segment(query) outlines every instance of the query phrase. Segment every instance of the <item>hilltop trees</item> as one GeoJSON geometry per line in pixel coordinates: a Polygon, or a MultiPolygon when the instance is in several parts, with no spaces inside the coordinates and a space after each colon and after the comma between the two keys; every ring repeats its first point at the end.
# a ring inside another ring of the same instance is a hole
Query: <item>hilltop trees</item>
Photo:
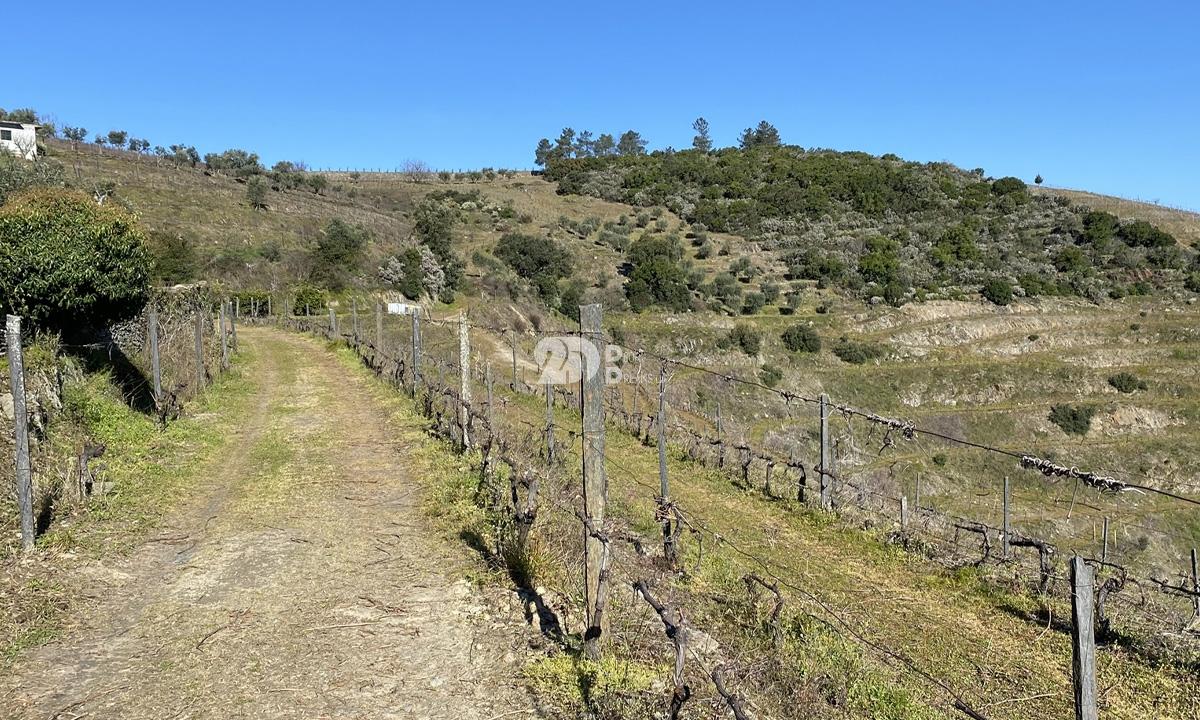
{"type": "Polygon", "coordinates": [[[617,154],[623,156],[628,156],[645,155],[647,142],[635,130],[628,130],[620,136],[617,142],[617,154]]]}
{"type": "Polygon", "coordinates": [[[540,298],[548,304],[554,304],[559,296],[558,281],[570,276],[573,270],[571,253],[552,240],[514,232],[503,234],[494,251],[495,256],[515,271],[517,275],[528,280],[535,288],[540,298]]]}
{"type": "Polygon", "coordinates": [[[246,191],[247,201],[253,209],[267,209],[266,199],[268,189],[266,181],[260,176],[255,175],[249,179],[246,186],[246,191]]]}
{"type": "Polygon", "coordinates": [[[740,148],[747,149],[762,147],[777,147],[781,145],[781,139],[778,130],[767,121],[763,120],[755,128],[746,128],[740,138],[740,148]]]}
{"type": "Polygon", "coordinates": [[[110,130],[105,137],[107,143],[119,149],[125,148],[124,147],[129,134],[123,130],[110,130]]]}
{"type": "Polygon", "coordinates": [[[712,151],[712,141],[709,132],[709,123],[705,118],[699,117],[694,122],[692,127],[696,132],[692,142],[693,148],[705,153],[712,151]]]}
{"type": "Polygon", "coordinates": [[[592,131],[584,130],[577,133],[573,128],[567,127],[562,130],[559,136],[553,143],[547,138],[540,139],[535,149],[535,164],[542,167],[548,167],[550,163],[560,160],[612,156],[634,156],[645,155],[647,142],[635,130],[628,130],[615,140],[612,134],[604,133],[594,137],[592,131]]]}
{"type": "Polygon", "coordinates": [[[79,142],[86,142],[87,133],[87,129],[83,127],[64,126],[63,131],[64,136],[72,143],[73,149],[77,151],[79,142]]]}
{"type": "Polygon", "coordinates": [[[143,234],[133,215],[114,204],[99,205],[85,193],[57,188],[41,188],[12,197],[0,209],[0,309],[28,317],[34,326],[66,331],[89,325],[98,327],[127,319],[139,313],[148,298],[148,285],[151,263],[143,234]]]}
{"type": "Polygon", "coordinates": [[[227,172],[239,177],[243,177],[264,172],[257,154],[240,149],[230,149],[220,153],[209,153],[204,156],[204,163],[211,170],[218,172],[227,172]]]}

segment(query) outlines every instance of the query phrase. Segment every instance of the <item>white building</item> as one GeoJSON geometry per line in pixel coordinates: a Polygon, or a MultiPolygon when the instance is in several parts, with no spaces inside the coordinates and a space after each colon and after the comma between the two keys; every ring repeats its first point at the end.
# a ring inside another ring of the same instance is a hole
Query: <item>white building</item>
{"type": "Polygon", "coordinates": [[[403,302],[387,302],[387,308],[388,314],[407,315],[418,314],[422,314],[422,309],[420,305],[403,302]]]}
{"type": "Polygon", "coordinates": [[[0,120],[0,148],[29,160],[35,159],[37,152],[36,124],[15,122],[0,120]]]}

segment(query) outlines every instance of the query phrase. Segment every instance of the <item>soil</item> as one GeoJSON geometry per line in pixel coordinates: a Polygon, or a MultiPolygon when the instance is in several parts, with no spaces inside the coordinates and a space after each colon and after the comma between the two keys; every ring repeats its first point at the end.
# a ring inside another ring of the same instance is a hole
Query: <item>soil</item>
{"type": "Polygon", "coordinates": [[[532,701],[520,686],[520,659],[528,649],[530,630],[503,610],[504,590],[482,591],[466,579],[471,566],[463,548],[441,538],[421,509],[422,493],[410,442],[419,442],[419,428],[399,426],[371,393],[379,391],[311,340],[266,329],[245,328],[240,338],[251,350],[244,372],[256,375],[257,398],[231,451],[210,462],[206,478],[155,533],[129,554],[113,559],[83,562],[69,569],[83,596],[57,640],[26,653],[0,681],[0,716],[22,718],[493,718],[535,716],[532,701]]]}

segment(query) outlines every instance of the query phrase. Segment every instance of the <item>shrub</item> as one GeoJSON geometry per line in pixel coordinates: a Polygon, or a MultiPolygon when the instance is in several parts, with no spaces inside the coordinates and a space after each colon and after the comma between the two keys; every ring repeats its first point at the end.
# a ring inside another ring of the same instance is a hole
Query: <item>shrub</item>
{"type": "Polygon", "coordinates": [[[660,305],[675,311],[684,311],[690,307],[691,299],[686,273],[679,261],[682,256],[682,248],[677,237],[643,236],[630,245],[627,257],[630,266],[629,279],[625,291],[632,310],[638,312],[652,305],[660,305]]]}
{"type": "Polygon", "coordinates": [[[885,353],[885,349],[881,346],[870,342],[856,342],[844,337],[832,348],[834,354],[843,361],[852,364],[863,364],[870,360],[882,357],[885,353]]]}
{"type": "Polygon", "coordinates": [[[325,309],[326,301],[324,292],[316,286],[308,284],[303,284],[294,289],[291,306],[293,311],[297,315],[302,315],[308,312],[319,312],[325,309]]]}
{"type": "Polygon", "coordinates": [[[312,254],[312,268],[310,272],[310,280],[334,290],[339,290],[345,286],[350,274],[358,270],[364,250],[371,237],[370,231],[361,226],[352,226],[336,218],[328,223],[312,254]]]}
{"type": "Polygon", "coordinates": [[[745,315],[752,315],[758,313],[765,305],[765,298],[763,294],[758,292],[750,292],[745,297],[741,313],[745,315]]]}
{"type": "Polygon", "coordinates": [[[773,388],[783,379],[783,374],[781,370],[774,365],[766,364],[761,369],[759,374],[761,382],[769,388],[773,388]]]}
{"type": "Polygon", "coordinates": [[[781,338],[785,347],[790,351],[795,352],[814,353],[819,351],[821,347],[821,340],[815,329],[806,324],[800,323],[788,327],[782,334],[781,338]]]}
{"type": "Polygon", "coordinates": [[[980,291],[982,296],[994,304],[1000,306],[1005,306],[1011,303],[1013,298],[1013,293],[1011,285],[1006,281],[999,279],[994,279],[987,281],[980,291]]]}
{"type": "Polygon", "coordinates": [[[152,232],[149,244],[153,258],[153,277],[156,281],[166,284],[176,284],[183,283],[196,279],[198,268],[196,254],[190,241],[178,233],[152,232]]]}
{"type": "Polygon", "coordinates": [[[726,347],[737,347],[745,354],[751,356],[757,355],[761,349],[761,334],[747,323],[737,323],[726,338],[726,347]]]}
{"type": "Polygon", "coordinates": [[[1096,411],[1094,407],[1085,405],[1073,406],[1068,404],[1052,405],[1048,418],[1053,423],[1062,429],[1065,434],[1085,435],[1090,428],[1091,421],[1096,411]]]}
{"type": "Polygon", "coordinates": [[[940,467],[944,467],[947,463],[948,460],[946,455],[943,453],[937,453],[933,455],[932,460],[934,464],[940,467]]]}
{"type": "Polygon", "coordinates": [[[149,297],[148,283],[152,265],[143,234],[134,216],[115,204],[100,205],[83,193],[61,189],[43,188],[12,196],[0,210],[0,309],[27,317],[30,324],[59,330],[89,325],[102,326],[128,319],[140,312],[149,297]]]}
{"type": "Polygon", "coordinates": [[[494,251],[495,256],[506,264],[521,277],[528,280],[535,288],[540,298],[548,304],[558,296],[558,281],[572,274],[573,262],[571,254],[555,241],[515,232],[510,232],[502,236],[494,251]]]}
{"type": "Polygon", "coordinates": [[[1128,394],[1140,390],[1144,390],[1148,387],[1145,381],[1138,378],[1135,374],[1128,372],[1122,372],[1108,377],[1108,384],[1120,392],[1128,394]]]}

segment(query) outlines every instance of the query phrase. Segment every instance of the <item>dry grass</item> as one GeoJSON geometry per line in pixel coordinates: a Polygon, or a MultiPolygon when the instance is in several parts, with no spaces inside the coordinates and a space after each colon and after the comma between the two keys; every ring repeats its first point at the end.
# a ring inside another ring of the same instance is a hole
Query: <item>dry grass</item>
{"type": "Polygon", "coordinates": [[[1080,190],[1031,186],[1033,191],[1043,194],[1064,196],[1079,204],[1115,214],[1124,219],[1140,219],[1154,224],[1171,233],[1182,243],[1189,246],[1196,246],[1200,241],[1200,213],[1180,208],[1164,206],[1157,203],[1098,194],[1080,190]]]}

